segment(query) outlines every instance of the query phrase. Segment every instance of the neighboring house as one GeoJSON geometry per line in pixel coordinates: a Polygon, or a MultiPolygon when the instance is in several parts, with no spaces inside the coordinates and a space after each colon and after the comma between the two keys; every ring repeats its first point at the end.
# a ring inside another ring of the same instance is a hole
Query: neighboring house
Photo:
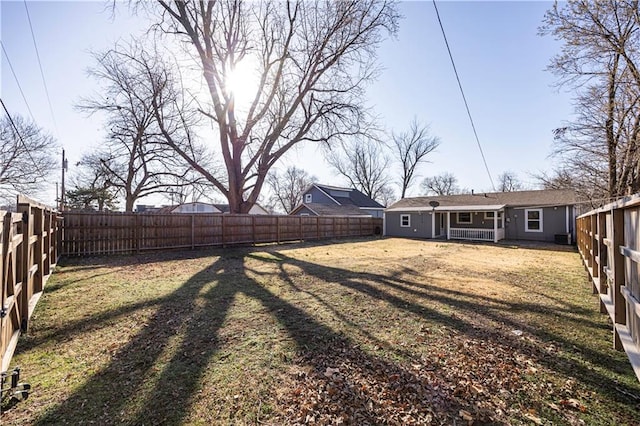
{"type": "MultiPolygon", "coordinates": [[[[191,202],[173,206],[166,206],[159,210],[158,213],[182,213],[186,214],[201,213],[206,213],[229,214],[229,204],[213,204],[197,202],[191,202]]],[[[250,209],[249,214],[261,215],[265,215],[269,214],[266,210],[257,204],[253,204],[255,205],[250,209]]]]}
{"type": "Polygon", "coordinates": [[[419,238],[437,238],[491,241],[496,242],[503,239],[516,240],[552,241],[569,243],[575,240],[575,223],[577,198],[575,192],[567,190],[535,190],[498,193],[488,193],[408,198],[398,201],[385,210],[384,235],[419,238]]]}
{"type": "Polygon", "coordinates": [[[355,189],[336,187],[318,184],[312,184],[303,194],[303,202],[295,208],[288,214],[293,215],[330,216],[369,216],[383,218],[384,207],[361,192],[355,189]]]}
{"type": "Polygon", "coordinates": [[[158,213],[161,208],[162,207],[157,207],[153,205],[151,205],[137,204],[134,210],[135,213],[158,213]]]}

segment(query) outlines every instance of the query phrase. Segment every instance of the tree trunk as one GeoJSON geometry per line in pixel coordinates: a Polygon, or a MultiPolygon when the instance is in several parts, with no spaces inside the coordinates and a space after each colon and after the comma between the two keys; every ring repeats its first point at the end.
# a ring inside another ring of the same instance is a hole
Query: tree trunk
{"type": "Polygon", "coordinates": [[[127,195],[125,198],[125,212],[133,212],[133,208],[135,200],[135,198],[131,195],[127,195]]]}

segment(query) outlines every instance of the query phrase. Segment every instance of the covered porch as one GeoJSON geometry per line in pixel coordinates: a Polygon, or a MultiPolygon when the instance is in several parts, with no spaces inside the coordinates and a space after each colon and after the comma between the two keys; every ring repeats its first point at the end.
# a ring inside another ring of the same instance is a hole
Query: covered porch
{"type": "Polygon", "coordinates": [[[504,217],[504,205],[490,205],[486,206],[453,206],[443,207],[441,213],[446,216],[446,238],[449,240],[463,240],[497,242],[505,238],[504,217]]]}

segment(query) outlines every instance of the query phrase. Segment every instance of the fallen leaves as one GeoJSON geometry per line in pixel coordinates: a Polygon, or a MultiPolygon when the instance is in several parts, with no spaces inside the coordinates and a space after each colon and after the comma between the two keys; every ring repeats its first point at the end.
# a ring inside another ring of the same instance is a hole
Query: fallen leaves
{"type": "Polygon", "coordinates": [[[572,398],[568,399],[564,399],[559,402],[562,407],[569,408],[577,410],[581,412],[586,412],[587,410],[586,406],[585,406],[577,400],[572,398]]]}

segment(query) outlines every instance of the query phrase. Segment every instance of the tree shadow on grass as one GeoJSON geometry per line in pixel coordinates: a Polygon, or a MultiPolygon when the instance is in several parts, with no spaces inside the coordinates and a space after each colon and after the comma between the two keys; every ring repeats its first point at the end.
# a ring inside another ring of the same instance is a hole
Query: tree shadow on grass
{"type": "MultiPolygon", "coordinates": [[[[552,321],[565,321],[570,329],[572,323],[583,326],[586,319],[571,316],[574,306],[568,305],[564,308],[554,309],[533,303],[510,302],[487,296],[470,295],[443,287],[398,278],[397,274],[385,275],[354,271],[321,265],[286,256],[276,251],[276,256],[281,260],[280,275],[285,282],[292,282],[285,269],[285,264],[297,267],[305,274],[325,280],[329,277],[333,282],[366,295],[373,299],[387,302],[399,309],[446,326],[472,338],[488,339],[526,353],[551,370],[560,372],[570,377],[575,377],[595,389],[607,388],[616,401],[633,406],[638,402],[628,397],[637,393],[637,388],[628,387],[574,359],[558,357],[557,351],[549,352],[539,344],[521,339],[510,331],[517,329],[544,342],[558,343],[568,352],[574,352],[594,365],[617,372],[628,371],[630,367],[626,359],[613,359],[600,352],[593,350],[582,342],[569,339],[562,335],[517,320],[504,313],[533,312],[557,316],[552,321]],[[468,321],[462,316],[478,316],[489,320],[491,324],[499,324],[503,327],[479,326],[468,321]],[[454,314],[445,313],[432,306],[433,302],[454,308],[454,314]]],[[[602,328],[602,324],[590,322],[589,327],[602,328]]]]}
{"type": "MultiPolygon", "coordinates": [[[[220,331],[235,299],[241,294],[261,304],[294,342],[301,359],[312,367],[311,377],[301,379],[320,386],[329,385],[326,398],[315,411],[333,410],[327,407],[349,407],[351,417],[361,423],[382,423],[410,406],[416,419],[428,420],[433,412],[455,412],[456,402],[445,398],[428,398],[439,393],[438,388],[442,385],[434,375],[418,375],[405,367],[365,352],[349,339],[319,321],[302,309],[279,297],[249,276],[244,264],[245,251],[235,250],[235,255],[219,259],[190,278],[174,292],[158,301],[157,310],[142,330],[117,352],[107,366],[90,377],[62,403],[48,410],[36,423],[40,425],[54,423],[139,424],[181,424],[187,419],[200,389],[202,379],[208,369],[215,369],[218,361],[212,361],[224,345],[220,339],[220,331]],[[389,405],[382,407],[372,405],[371,388],[338,371],[327,368],[345,368],[356,371],[358,377],[368,383],[380,383],[389,392],[389,405]]],[[[302,407],[293,407],[290,416],[295,419],[302,407]]]]}

